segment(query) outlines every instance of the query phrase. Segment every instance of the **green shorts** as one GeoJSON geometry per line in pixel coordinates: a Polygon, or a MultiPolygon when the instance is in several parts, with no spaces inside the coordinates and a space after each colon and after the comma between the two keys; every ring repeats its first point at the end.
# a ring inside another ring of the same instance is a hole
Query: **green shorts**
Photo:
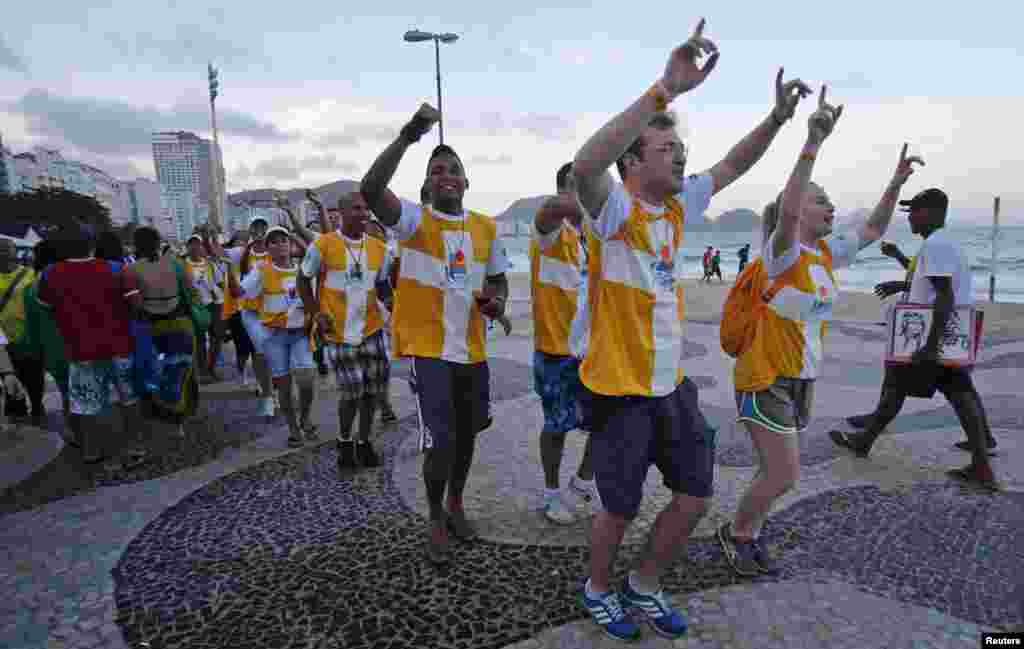
{"type": "Polygon", "coordinates": [[[756,392],[736,392],[738,415],[737,421],[754,423],[781,434],[795,434],[805,430],[810,420],[813,400],[814,379],[796,379],[779,377],[774,383],[764,390],[756,392]]]}

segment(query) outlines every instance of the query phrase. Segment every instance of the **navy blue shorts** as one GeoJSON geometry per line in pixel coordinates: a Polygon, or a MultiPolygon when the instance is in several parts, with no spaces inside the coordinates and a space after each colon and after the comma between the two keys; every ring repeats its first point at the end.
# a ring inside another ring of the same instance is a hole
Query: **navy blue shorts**
{"type": "Polygon", "coordinates": [[[465,364],[432,358],[413,357],[412,377],[424,426],[424,447],[432,449],[446,449],[453,444],[457,436],[474,435],[488,428],[492,424],[489,385],[489,367],[487,363],[465,364]]]}
{"type": "Polygon", "coordinates": [[[597,488],[606,511],[632,519],[638,514],[643,494],[643,487],[650,465],[654,464],[663,473],[664,484],[670,491],[698,498],[709,498],[713,492],[716,431],[707,422],[699,408],[697,386],[685,378],[675,391],[663,397],[646,397],[638,396],[614,397],[599,395],[584,388],[583,397],[590,415],[593,461],[597,488]]]}
{"type": "Polygon", "coordinates": [[[585,410],[579,400],[583,387],[579,377],[580,361],[572,356],[557,356],[535,351],[533,365],[535,391],[541,399],[544,416],[543,433],[565,433],[574,429],[589,430],[589,424],[585,422],[584,414],[585,410]]]}

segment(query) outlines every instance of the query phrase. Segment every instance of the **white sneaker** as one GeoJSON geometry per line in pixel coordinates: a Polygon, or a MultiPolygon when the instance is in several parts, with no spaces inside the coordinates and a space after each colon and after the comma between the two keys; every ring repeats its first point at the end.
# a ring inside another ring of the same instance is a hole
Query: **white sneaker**
{"type": "Polygon", "coordinates": [[[274,417],[276,409],[274,399],[269,397],[262,397],[261,400],[261,415],[267,417],[274,417]]]}
{"type": "Polygon", "coordinates": [[[595,481],[584,481],[573,475],[570,480],[569,487],[570,492],[578,499],[583,502],[592,506],[600,506],[601,504],[599,493],[595,481]]]}
{"type": "Polygon", "coordinates": [[[568,525],[572,524],[576,521],[576,517],[574,513],[568,509],[562,500],[561,495],[556,498],[546,501],[543,510],[546,517],[552,522],[563,525],[568,525]]]}
{"type": "Polygon", "coordinates": [[[248,364],[243,367],[241,374],[239,378],[239,382],[240,386],[244,389],[252,389],[253,378],[250,372],[250,368],[248,364]]]}

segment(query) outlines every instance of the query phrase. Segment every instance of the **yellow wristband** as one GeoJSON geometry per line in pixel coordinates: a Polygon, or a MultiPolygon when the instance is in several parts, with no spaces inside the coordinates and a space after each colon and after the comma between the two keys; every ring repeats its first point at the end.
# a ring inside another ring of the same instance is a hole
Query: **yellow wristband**
{"type": "Polygon", "coordinates": [[[811,162],[815,161],[816,160],[816,156],[815,154],[807,153],[802,153],[800,156],[800,160],[805,160],[811,162]]]}
{"type": "Polygon", "coordinates": [[[663,112],[667,110],[669,101],[668,97],[668,93],[661,82],[657,81],[652,85],[647,94],[651,95],[655,100],[657,112],[663,112]]]}

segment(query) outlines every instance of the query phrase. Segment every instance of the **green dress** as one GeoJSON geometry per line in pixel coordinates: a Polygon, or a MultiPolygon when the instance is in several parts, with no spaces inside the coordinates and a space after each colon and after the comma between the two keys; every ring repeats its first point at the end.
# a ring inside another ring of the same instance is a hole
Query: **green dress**
{"type": "Polygon", "coordinates": [[[45,368],[54,378],[62,393],[66,393],[68,385],[68,363],[65,350],[65,342],[60,334],[51,312],[37,300],[38,278],[26,288],[24,294],[26,318],[26,330],[20,348],[34,356],[43,358],[45,368]]]}

